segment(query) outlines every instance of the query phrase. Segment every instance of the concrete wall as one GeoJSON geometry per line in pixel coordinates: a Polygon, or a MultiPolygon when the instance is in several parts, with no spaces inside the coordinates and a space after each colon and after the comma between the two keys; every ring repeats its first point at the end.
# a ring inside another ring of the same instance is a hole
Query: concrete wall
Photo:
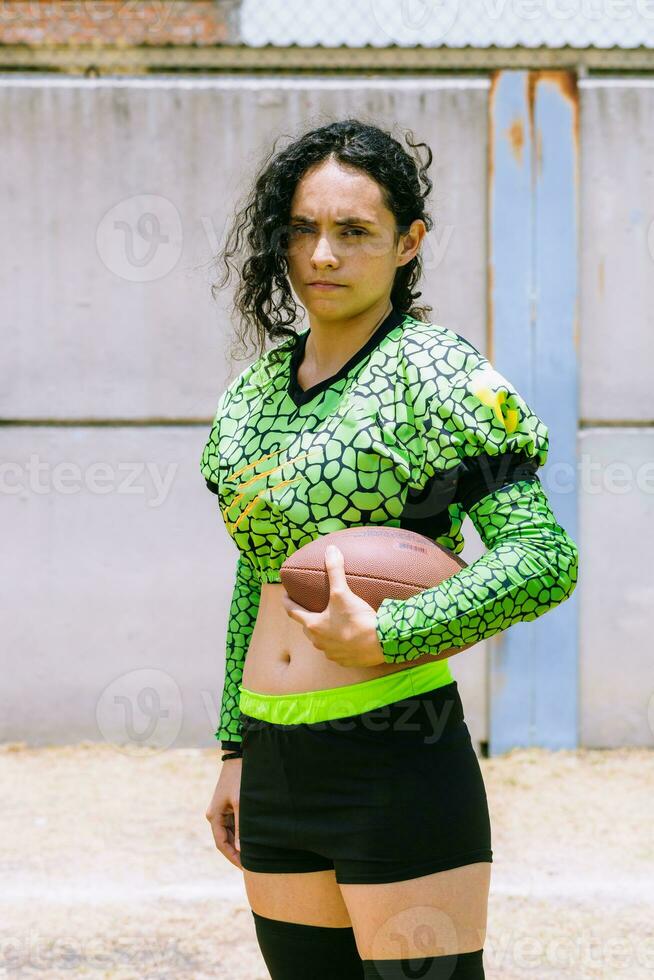
{"type": "Polygon", "coordinates": [[[580,608],[581,742],[586,746],[654,745],[654,578],[650,557],[654,544],[654,183],[654,79],[636,79],[584,80],[581,84],[581,183],[580,428],[579,435],[580,493],[580,608]]]}
{"type": "MultiPolygon", "coordinates": [[[[229,301],[210,299],[211,260],[224,236],[236,199],[248,189],[253,170],[276,136],[348,114],[362,114],[392,127],[397,119],[433,146],[436,227],[425,244],[426,299],[434,308],[433,317],[483,346],[485,317],[486,80],[312,80],[226,78],[82,81],[62,78],[5,78],[0,80],[0,114],[9,191],[2,203],[11,237],[2,238],[4,378],[0,390],[0,414],[16,424],[0,427],[4,480],[2,534],[14,562],[5,590],[0,740],[23,739],[34,744],[108,738],[130,744],[212,744],[223,677],[224,638],[236,553],[199,471],[199,459],[219,394],[233,375],[225,359],[229,301]]],[[[475,738],[486,734],[486,657],[482,644],[452,661],[475,738]]],[[[482,550],[468,521],[470,538],[464,555],[468,561],[482,550]]]]}
{"type": "MultiPolygon", "coordinates": [[[[223,644],[236,553],[199,472],[199,458],[218,396],[232,376],[225,358],[229,329],[228,298],[210,299],[211,260],[224,236],[236,199],[246,192],[256,165],[275,137],[348,114],[363,115],[399,130],[396,120],[432,146],[435,227],[425,244],[425,299],[435,308],[432,317],[486,349],[487,78],[343,79],[237,77],[93,80],[0,76],[0,108],[6,180],[2,209],[10,235],[0,239],[2,334],[1,428],[2,492],[0,527],[8,556],[3,591],[0,708],[0,739],[40,743],[104,739],[154,745],[212,745],[223,675],[223,644]]],[[[654,409],[651,392],[652,310],[654,87],[647,81],[584,81],[581,86],[581,378],[579,463],[598,463],[591,486],[581,481],[580,646],[582,745],[654,744],[654,679],[651,650],[653,584],[647,556],[652,537],[652,464],[654,409]],[[618,489],[614,462],[626,463],[628,489],[618,489]]],[[[487,739],[487,651],[483,643],[451,660],[475,741],[487,739]]],[[[468,520],[464,558],[469,562],[484,550],[468,520]]]]}

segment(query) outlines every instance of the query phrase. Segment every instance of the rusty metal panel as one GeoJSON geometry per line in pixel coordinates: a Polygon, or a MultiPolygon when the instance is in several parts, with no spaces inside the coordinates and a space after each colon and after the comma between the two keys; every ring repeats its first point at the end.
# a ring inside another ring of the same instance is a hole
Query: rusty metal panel
{"type": "MultiPolygon", "coordinates": [[[[576,541],[577,523],[576,449],[577,415],[577,133],[576,86],[568,72],[500,72],[494,77],[489,105],[490,128],[489,151],[489,253],[488,345],[495,367],[514,383],[532,409],[549,427],[550,443],[548,462],[538,473],[558,520],[576,541]]],[[[489,750],[493,755],[516,746],[573,747],[578,743],[577,698],[578,680],[577,601],[576,594],[535,621],[517,624],[490,639],[489,750]]]]}

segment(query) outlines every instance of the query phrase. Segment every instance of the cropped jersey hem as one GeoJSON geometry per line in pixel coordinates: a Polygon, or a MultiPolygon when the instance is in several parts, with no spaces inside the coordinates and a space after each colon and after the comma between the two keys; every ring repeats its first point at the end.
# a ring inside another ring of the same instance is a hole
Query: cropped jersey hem
{"type": "Polygon", "coordinates": [[[283,694],[265,694],[241,687],[239,706],[242,714],[272,723],[289,725],[333,720],[375,709],[406,697],[437,689],[453,682],[448,659],[442,659],[365,681],[333,688],[283,694]]]}

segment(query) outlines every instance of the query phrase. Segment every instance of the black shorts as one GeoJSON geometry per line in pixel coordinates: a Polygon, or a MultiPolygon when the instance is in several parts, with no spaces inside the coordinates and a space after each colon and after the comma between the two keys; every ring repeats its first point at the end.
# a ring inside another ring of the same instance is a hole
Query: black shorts
{"type": "Polygon", "coordinates": [[[242,713],[243,753],[240,794],[240,858],[243,869],[259,872],[292,873],[334,869],[338,883],[379,883],[408,879],[476,862],[492,862],[491,837],[487,798],[479,764],[466,723],[456,681],[431,691],[411,696],[363,713],[317,723],[279,724],[257,719],[242,713]]]}

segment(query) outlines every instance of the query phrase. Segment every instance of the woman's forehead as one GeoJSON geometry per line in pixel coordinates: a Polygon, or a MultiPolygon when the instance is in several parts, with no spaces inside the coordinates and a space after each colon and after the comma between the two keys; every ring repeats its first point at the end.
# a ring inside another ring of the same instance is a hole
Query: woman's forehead
{"type": "Polygon", "coordinates": [[[357,215],[373,223],[378,217],[378,212],[383,206],[381,186],[369,175],[359,169],[336,167],[332,168],[323,167],[308,172],[299,180],[292,198],[292,211],[296,210],[304,215],[318,217],[318,213],[331,219],[353,215],[357,215]],[[334,199],[334,194],[338,194],[338,199],[334,199]]]}

